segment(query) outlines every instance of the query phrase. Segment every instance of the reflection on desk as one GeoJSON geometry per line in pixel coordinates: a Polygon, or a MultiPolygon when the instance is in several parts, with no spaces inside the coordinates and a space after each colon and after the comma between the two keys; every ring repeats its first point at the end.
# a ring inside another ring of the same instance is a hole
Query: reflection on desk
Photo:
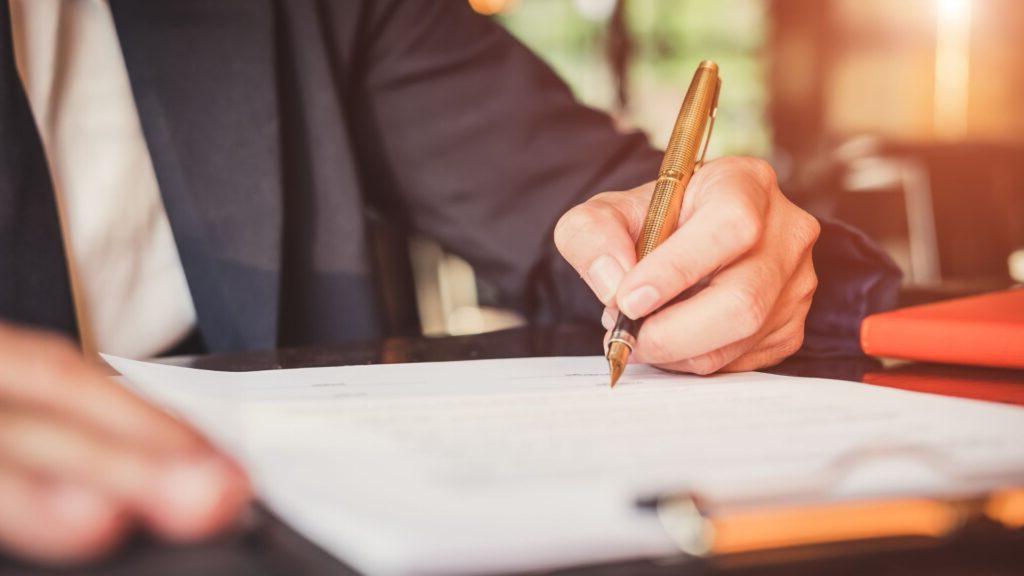
{"type": "Polygon", "coordinates": [[[1024,371],[1015,370],[936,365],[914,363],[881,370],[867,372],[862,378],[865,383],[919,392],[1024,406],[1024,371]]]}

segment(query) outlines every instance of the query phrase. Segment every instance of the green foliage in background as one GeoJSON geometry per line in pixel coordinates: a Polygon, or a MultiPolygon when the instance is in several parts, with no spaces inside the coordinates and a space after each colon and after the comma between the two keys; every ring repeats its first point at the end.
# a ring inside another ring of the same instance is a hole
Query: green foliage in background
{"type": "MultiPolygon", "coordinates": [[[[702,60],[711,59],[719,62],[723,77],[723,89],[710,156],[729,154],[769,155],[771,138],[765,115],[767,106],[766,63],[763,51],[767,35],[768,17],[764,0],[625,0],[627,21],[635,46],[629,75],[630,105],[623,120],[646,131],[655,145],[664,146],[682,98],[696,65],[702,60]]],[[[514,9],[499,18],[505,26],[549,63],[566,81],[580,100],[589,105],[610,111],[614,109],[615,91],[607,56],[607,20],[593,15],[588,19],[585,4],[600,5],[608,0],[521,0],[514,9]]]]}

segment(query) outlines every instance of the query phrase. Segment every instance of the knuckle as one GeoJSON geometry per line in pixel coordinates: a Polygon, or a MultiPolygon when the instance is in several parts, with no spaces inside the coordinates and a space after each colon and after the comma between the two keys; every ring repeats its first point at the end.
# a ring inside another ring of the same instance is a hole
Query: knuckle
{"type": "Polygon", "coordinates": [[[813,298],[819,284],[819,280],[817,275],[812,268],[799,280],[799,284],[797,288],[798,301],[805,302],[813,298]]]}
{"type": "Polygon", "coordinates": [[[745,165],[764,187],[766,189],[774,188],[777,184],[777,175],[770,163],[764,159],[753,157],[743,157],[745,165]]]}
{"type": "Polygon", "coordinates": [[[733,310],[731,319],[735,328],[741,339],[751,337],[760,330],[768,314],[768,307],[763,296],[756,286],[750,285],[745,285],[731,291],[733,310]]]}
{"type": "Polygon", "coordinates": [[[762,158],[742,156],[732,156],[714,160],[713,165],[720,169],[722,173],[730,172],[734,174],[739,173],[754,179],[758,185],[763,191],[767,192],[777,188],[777,175],[770,163],[762,158]]]}
{"type": "Polygon", "coordinates": [[[722,225],[717,228],[713,241],[719,245],[735,245],[744,250],[752,248],[757,242],[763,231],[763,223],[756,210],[747,202],[733,202],[723,215],[722,225]]]}
{"type": "Polygon", "coordinates": [[[808,229],[812,245],[820,237],[821,231],[821,225],[818,219],[806,212],[803,213],[806,215],[808,229]]]}
{"type": "Polygon", "coordinates": [[[786,339],[778,346],[777,351],[780,360],[791,356],[800,350],[804,341],[804,332],[802,324],[794,330],[790,337],[786,339]]]}
{"type": "Polygon", "coordinates": [[[816,273],[812,270],[808,275],[808,281],[803,295],[805,301],[811,300],[817,291],[819,284],[819,279],[816,273]]]}
{"type": "Polygon", "coordinates": [[[564,214],[556,224],[554,232],[554,240],[557,248],[564,254],[570,247],[576,237],[592,227],[599,217],[599,210],[589,202],[574,207],[564,214]]]}
{"type": "Polygon", "coordinates": [[[799,240],[802,248],[806,250],[812,247],[817,241],[820,236],[821,230],[821,226],[819,221],[811,215],[801,209],[797,208],[799,215],[794,230],[796,236],[799,240]]]}

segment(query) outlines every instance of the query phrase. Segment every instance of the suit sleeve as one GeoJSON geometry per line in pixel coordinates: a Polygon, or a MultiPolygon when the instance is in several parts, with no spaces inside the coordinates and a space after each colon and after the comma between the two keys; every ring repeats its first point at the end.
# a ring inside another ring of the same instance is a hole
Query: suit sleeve
{"type": "MultiPolygon", "coordinates": [[[[630,189],[654,177],[662,155],[639,134],[619,132],[608,116],[578,103],[567,86],[539,59],[492,20],[473,13],[465,1],[376,1],[367,2],[351,95],[353,136],[372,200],[392,214],[400,214],[412,229],[438,240],[449,251],[467,259],[477,272],[482,300],[517,310],[534,322],[598,322],[602,306],[554,249],[551,233],[558,218],[570,207],[601,191],[630,189]]],[[[847,346],[857,320],[847,317],[842,340],[847,346]]],[[[853,273],[842,277],[842,282],[859,282],[853,273]]],[[[840,236],[850,232],[845,228],[834,228],[840,236]]],[[[827,306],[840,304],[828,298],[827,306]]],[[[858,310],[874,308],[864,303],[858,310]]]]}

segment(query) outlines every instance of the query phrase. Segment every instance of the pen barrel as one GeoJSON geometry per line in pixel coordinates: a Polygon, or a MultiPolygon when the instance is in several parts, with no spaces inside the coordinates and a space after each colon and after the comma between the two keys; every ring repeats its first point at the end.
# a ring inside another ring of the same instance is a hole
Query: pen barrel
{"type": "Polygon", "coordinates": [[[644,258],[665,240],[677,228],[683,200],[685,187],[691,176],[687,176],[685,181],[672,177],[662,176],[656,182],[652,197],[640,236],[636,245],[636,256],[638,261],[644,258]]]}
{"type": "Polygon", "coordinates": [[[712,62],[701,63],[694,75],[685,97],[668,143],[642,230],[636,245],[637,259],[642,259],[664,241],[677,227],[685,190],[695,170],[699,150],[719,89],[718,66],[712,62]]]}

